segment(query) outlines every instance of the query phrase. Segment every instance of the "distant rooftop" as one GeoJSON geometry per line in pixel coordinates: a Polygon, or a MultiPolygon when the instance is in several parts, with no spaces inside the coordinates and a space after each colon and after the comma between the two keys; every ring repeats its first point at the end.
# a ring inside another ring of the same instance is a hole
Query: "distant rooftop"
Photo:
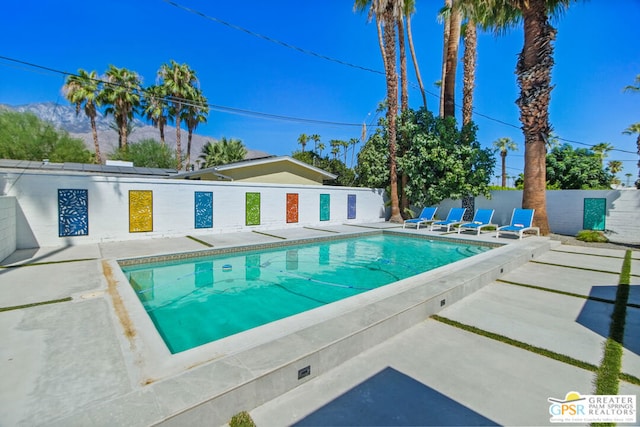
{"type": "Polygon", "coordinates": [[[179,172],[174,169],[121,166],[115,165],[106,165],[75,163],[54,163],[46,161],[35,161],[4,159],[0,159],[0,170],[4,170],[8,169],[50,172],[64,172],[113,176],[127,176],[134,177],[138,176],[151,177],[170,177],[175,175],[179,172]]]}

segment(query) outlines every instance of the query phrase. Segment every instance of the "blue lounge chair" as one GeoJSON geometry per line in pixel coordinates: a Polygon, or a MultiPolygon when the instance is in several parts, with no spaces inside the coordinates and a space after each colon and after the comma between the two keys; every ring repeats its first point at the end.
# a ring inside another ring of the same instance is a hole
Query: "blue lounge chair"
{"type": "Polygon", "coordinates": [[[460,225],[457,231],[459,235],[461,231],[474,230],[478,236],[482,229],[486,227],[493,227],[497,228],[499,225],[491,223],[494,213],[494,209],[478,209],[475,213],[474,217],[470,223],[465,223],[460,225]]]}
{"type": "Polygon", "coordinates": [[[521,240],[525,231],[535,231],[538,236],[540,235],[539,228],[532,226],[535,209],[525,209],[515,208],[513,212],[510,225],[508,225],[497,228],[496,238],[500,237],[500,233],[510,233],[517,234],[521,240]]]}
{"type": "Polygon", "coordinates": [[[425,207],[417,218],[405,220],[403,224],[403,229],[408,225],[415,225],[418,230],[421,224],[429,224],[434,221],[434,217],[437,207],[425,207]]]}
{"type": "Polygon", "coordinates": [[[450,232],[450,228],[463,222],[464,213],[466,212],[466,208],[451,208],[445,220],[433,222],[430,227],[430,231],[434,231],[434,227],[446,228],[446,232],[450,232]]]}

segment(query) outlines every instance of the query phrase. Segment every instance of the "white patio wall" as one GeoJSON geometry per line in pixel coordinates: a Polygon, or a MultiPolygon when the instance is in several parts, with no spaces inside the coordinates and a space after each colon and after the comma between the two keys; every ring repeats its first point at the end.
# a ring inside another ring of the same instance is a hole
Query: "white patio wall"
{"type": "Polygon", "coordinates": [[[18,174],[6,173],[0,175],[0,193],[15,197],[17,201],[16,233],[18,249],[45,246],[55,246],[132,239],[191,235],[195,236],[216,233],[238,232],[336,224],[381,222],[385,220],[384,193],[381,189],[305,185],[290,185],[178,180],[28,173],[18,174]],[[58,189],[86,189],[88,196],[88,236],[59,237],[58,206],[58,189]],[[153,231],[130,233],[129,228],[129,190],[153,190],[153,231]],[[194,195],[196,191],[213,192],[213,228],[194,228],[194,195]],[[245,226],[245,195],[248,191],[261,193],[260,226],[245,226]],[[286,223],[286,193],[299,193],[299,217],[297,223],[286,223]],[[330,194],[330,220],[320,221],[320,194],[330,194]],[[356,219],[347,219],[348,198],[350,194],[356,195],[356,219]]]}
{"type": "MultiPolygon", "coordinates": [[[[640,191],[636,190],[550,190],[546,192],[547,213],[550,227],[552,232],[565,235],[574,235],[583,228],[584,198],[606,198],[606,214],[605,225],[607,237],[613,242],[623,243],[640,244],[640,191]]],[[[509,223],[513,209],[522,205],[522,191],[509,190],[507,191],[492,191],[490,199],[478,196],[475,200],[475,208],[490,208],[495,209],[493,222],[503,226],[509,223]]],[[[445,216],[450,208],[461,206],[461,200],[445,200],[439,205],[438,216],[445,216]]]]}
{"type": "Polygon", "coordinates": [[[13,197],[0,196],[0,262],[16,250],[16,199],[13,197]]]}

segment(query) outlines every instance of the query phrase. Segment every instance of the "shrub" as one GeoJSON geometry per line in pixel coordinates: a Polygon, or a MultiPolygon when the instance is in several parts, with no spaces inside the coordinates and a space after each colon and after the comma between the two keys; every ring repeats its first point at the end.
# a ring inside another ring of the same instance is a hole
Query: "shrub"
{"type": "Polygon", "coordinates": [[[257,427],[248,412],[242,411],[232,417],[229,423],[230,427],[257,427]]]}
{"type": "Polygon", "coordinates": [[[577,240],[588,242],[593,242],[604,243],[608,242],[608,238],[607,238],[602,231],[588,230],[580,230],[576,236],[577,240]]]}

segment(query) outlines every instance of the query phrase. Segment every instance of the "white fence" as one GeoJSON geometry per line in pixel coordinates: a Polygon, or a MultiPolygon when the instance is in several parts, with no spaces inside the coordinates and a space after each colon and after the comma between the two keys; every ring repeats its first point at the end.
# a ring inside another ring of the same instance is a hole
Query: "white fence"
{"type": "Polygon", "coordinates": [[[197,235],[238,231],[266,230],[291,227],[320,226],[332,224],[381,222],[385,220],[384,191],[380,189],[304,185],[289,185],[135,178],[34,173],[0,173],[0,193],[16,198],[16,245],[17,249],[44,246],[53,246],[155,237],[197,235]],[[210,224],[196,229],[198,214],[194,201],[196,193],[205,194],[209,204],[205,208],[210,224]],[[131,191],[137,194],[142,192],[149,196],[149,205],[140,207],[133,202],[131,191]],[[248,192],[252,194],[253,222],[247,225],[248,192]],[[144,224],[140,227],[131,223],[141,217],[144,224]]]}
{"type": "MultiPolygon", "coordinates": [[[[546,194],[547,213],[551,232],[566,235],[576,235],[578,231],[583,230],[584,208],[584,199],[606,199],[605,222],[606,234],[610,241],[621,243],[640,244],[640,191],[636,190],[548,190],[546,194]]],[[[506,191],[492,191],[490,200],[484,197],[475,198],[475,209],[482,208],[490,208],[495,209],[493,222],[503,226],[509,223],[513,209],[522,205],[522,191],[508,190],[506,191]]],[[[438,214],[443,217],[451,207],[461,207],[461,200],[447,200],[440,203],[438,214]]]]}

